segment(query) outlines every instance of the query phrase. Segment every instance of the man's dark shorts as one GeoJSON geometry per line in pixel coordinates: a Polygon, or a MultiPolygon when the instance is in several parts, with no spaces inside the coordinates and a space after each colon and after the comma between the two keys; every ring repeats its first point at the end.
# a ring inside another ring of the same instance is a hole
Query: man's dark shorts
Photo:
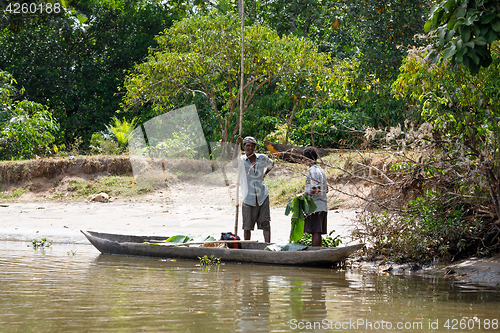
{"type": "Polygon", "coordinates": [[[323,211],[319,211],[321,212],[316,212],[307,216],[305,219],[304,228],[304,232],[309,234],[316,233],[318,232],[322,234],[326,234],[327,232],[327,212],[323,211]]]}
{"type": "Polygon", "coordinates": [[[243,226],[243,230],[254,230],[255,224],[256,222],[258,229],[266,230],[270,230],[270,214],[269,197],[267,197],[261,206],[251,206],[243,203],[242,208],[243,226]]]}

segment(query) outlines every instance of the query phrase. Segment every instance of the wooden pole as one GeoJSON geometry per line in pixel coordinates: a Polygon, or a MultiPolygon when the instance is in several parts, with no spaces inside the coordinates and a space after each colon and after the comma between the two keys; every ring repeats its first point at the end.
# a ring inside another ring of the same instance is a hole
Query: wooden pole
{"type": "MultiPolygon", "coordinates": [[[[244,73],[244,0],[240,0],[241,2],[241,51],[240,88],[240,93],[239,101],[240,105],[239,122],[239,134],[241,137],[242,129],[243,103],[243,95],[244,73]]],[[[239,155],[238,156],[237,182],[236,187],[236,212],[235,219],[234,234],[237,235],[238,233],[238,227],[239,205],[239,193],[241,170],[241,159],[239,155]]],[[[234,148],[239,150],[240,148],[239,146],[234,148]]]]}
{"type": "Polygon", "coordinates": [[[177,243],[171,242],[167,242],[164,240],[151,240],[147,243],[157,243],[162,245],[171,246],[182,246],[197,245],[212,244],[225,243],[229,244],[238,243],[256,243],[259,241],[257,240],[225,240],[213,241],[195,242],[177,243]]]}

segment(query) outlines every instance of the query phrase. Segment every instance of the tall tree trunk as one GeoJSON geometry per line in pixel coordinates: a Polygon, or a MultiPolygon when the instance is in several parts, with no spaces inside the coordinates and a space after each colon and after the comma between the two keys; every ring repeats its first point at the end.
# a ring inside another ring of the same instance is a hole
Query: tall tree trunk
{"type": "Polygon", "coordinates": [[[295,7],[295,2],[294,2],[290,11],[290,31],[293,35],[295,33],[296,27],[296,9],[292,8],[295,7]]]}
{"type": "Polygon", "coordinates": [[[292,121],[293,121],[294,115],[297,107],[300,100],[300,98],[296,96],[295,102],[293,108],[292,107],[292,112],[287,124],[287,128],[285,140],[284,144],[288,144],[289,133],[292,121]]]}

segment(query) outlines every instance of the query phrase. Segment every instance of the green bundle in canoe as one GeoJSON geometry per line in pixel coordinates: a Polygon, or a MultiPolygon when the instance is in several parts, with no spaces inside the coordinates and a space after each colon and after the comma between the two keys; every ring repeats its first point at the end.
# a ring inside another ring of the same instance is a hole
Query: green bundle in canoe
{"type": "Polygon", "coordinates": [[[285,212],[287,216],[292,212],[293,212],[291,219],[291,224],[290,241],[297,243],[302,237],[304,233],[304,221],[306,216],[312,213],[316,210],[317,206],[311,197],[305,194],[302,194],[289,199],[285,212]]]}

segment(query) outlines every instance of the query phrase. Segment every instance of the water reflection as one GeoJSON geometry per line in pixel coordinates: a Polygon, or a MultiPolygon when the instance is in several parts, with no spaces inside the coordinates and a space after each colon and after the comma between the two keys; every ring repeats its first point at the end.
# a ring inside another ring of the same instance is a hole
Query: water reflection
{"type": "MultiPolygon", "coordinates": [[[[93,247],[55,244],[44,252],[26,247],[26,243],[12,242],[0,242],[0,332],[257,332],[319,332],[428,331],[437,320],[438,327],[432,332],[449,332],[444,326],[447,320],[477,317],[483,325],[485,320],[500,319],[500,294],[493,290],[479,290],[472,292],[448,281],[391,276],[369,276],[337,270],[240,264],[225,264],[218,269],[204,270],[194,261],[174,261],[146,258],[99,255],[93,247]],[[397,329],[397,323],[409,325],[407,329],[397,329]],[[67,254],[76,250],[76,255],[67,254]]],[[[478,330],[478,321],[468,321],[474,332],[490,332],[496,330],[482,328],[478,330]]]]}

